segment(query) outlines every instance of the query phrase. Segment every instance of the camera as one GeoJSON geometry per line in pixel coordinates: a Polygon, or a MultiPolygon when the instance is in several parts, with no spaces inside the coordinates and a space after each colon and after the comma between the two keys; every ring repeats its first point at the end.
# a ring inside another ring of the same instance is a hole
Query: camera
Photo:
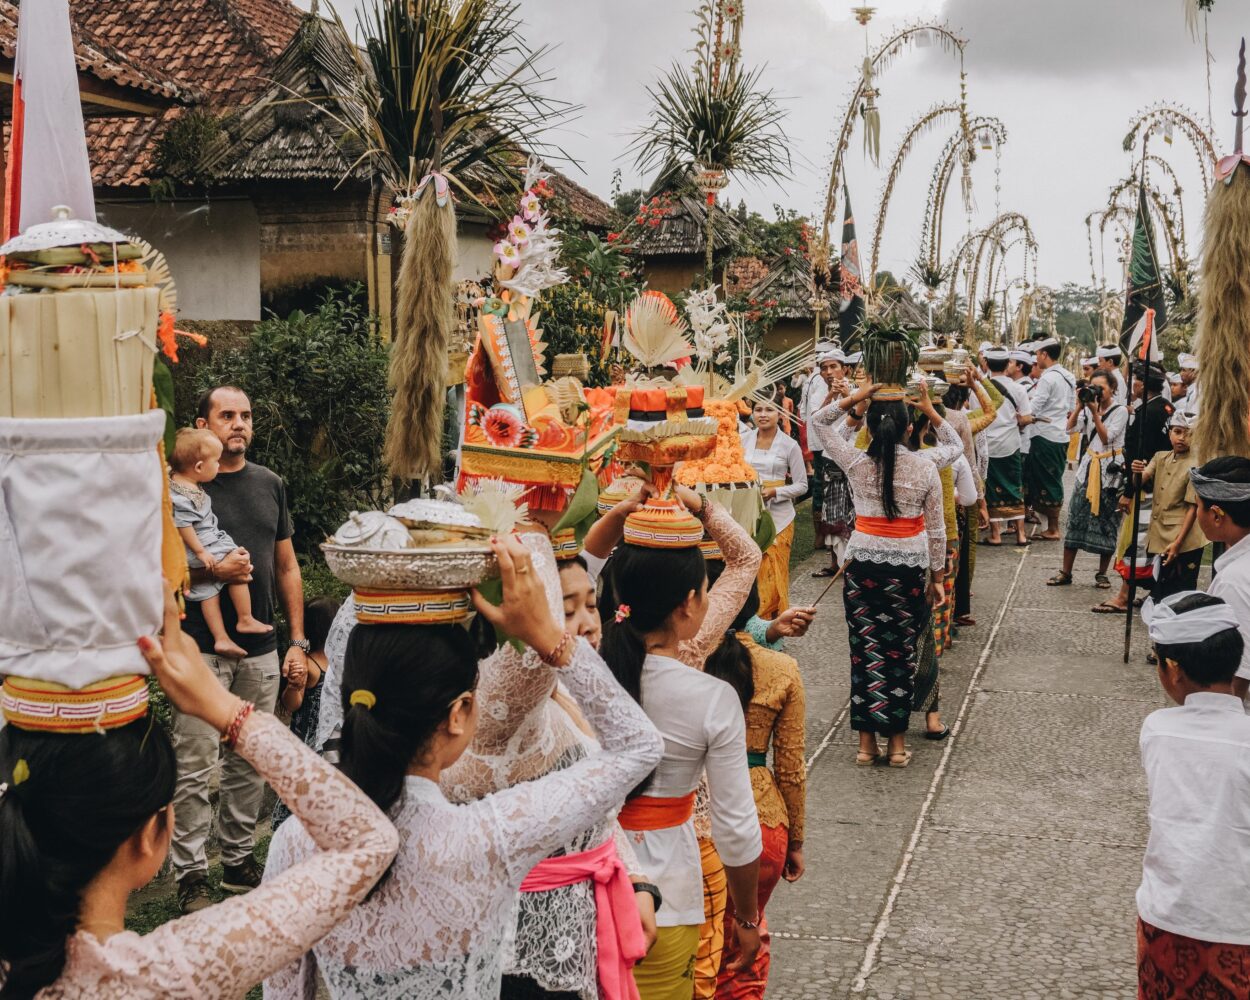
{"type": "Polygon", "coordinates": [[[1098,401],[1100,394],[1095,386],[1088,384],[1078,386],[1077,395],[1079,402],[1083,405],[1087,405],[1098,401]]]}

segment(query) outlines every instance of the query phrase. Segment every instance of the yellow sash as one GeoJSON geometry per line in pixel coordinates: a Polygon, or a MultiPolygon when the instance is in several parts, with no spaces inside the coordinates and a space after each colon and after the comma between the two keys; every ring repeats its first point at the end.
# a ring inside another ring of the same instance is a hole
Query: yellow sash
{"type": "Polygon", "coordinates": [[[1101,478],[1101,460],[1122,454],[1120,448],[1103,452],[1088,451],[1090,463],[1087,475],[1087,485],[1086,494],[1093,516],[1100,517],[1102,487],[1101,478]]]}

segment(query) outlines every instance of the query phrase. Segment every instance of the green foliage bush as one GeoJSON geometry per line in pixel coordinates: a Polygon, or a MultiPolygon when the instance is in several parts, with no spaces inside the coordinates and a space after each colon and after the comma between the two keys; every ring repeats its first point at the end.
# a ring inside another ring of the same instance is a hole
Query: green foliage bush
{"type": "Polygon", "coordinates": [[[314,313],[295,312],[284,318],[271,317],[256,325],[250,337],[237,345],[214,351],[180,381],[178,407],[181,425],[191,422],[198,394],[215,385],[235,385],[247,393],[253,405],[255,437],[248,458],[277,472],[286,482],[297,551],[319,563],[317,545],[333,532],[353,509],[376,509],[389,504],[390,481],[380,458],[388,408],[387,377],[388,352],[368,314],[360,286],[347,293],[329,292],[314,313]]]}

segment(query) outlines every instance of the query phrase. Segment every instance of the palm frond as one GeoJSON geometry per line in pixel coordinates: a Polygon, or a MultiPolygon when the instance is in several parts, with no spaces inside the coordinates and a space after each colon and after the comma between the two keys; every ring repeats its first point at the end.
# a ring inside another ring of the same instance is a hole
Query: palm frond
{"type": "Polygon", "coordinates": [[[573,105],[547,97],[542,90],[550,81],[539,68],[550,48],[527,49],[520,34],[519,3],[508,0],[369,0],[359,15],[365,43],[356,54],[356,98],[343,106],[350,137],[363,148],[370,163],[396,190],[411,191],[418,179],[435,166],[451,175],[474,176],[475,186],[494,195],[519,187],[517,154],[523,149],[550,156],[568,157],[542,140],[543,134],[578,110],[573,105]]]}
{"type": "Polygon", "coordinates": [[[792,166],[787,138],[781,125],[786,114],[771,91],[759,88],[762,67],[749,72],[733,66],[716,86],[699,74],[692,75],[676,64],[648,90],[654,105],[651,120],[637,135],[631,147],[639,167],[647,171],[661,167],[673,159],[736,172],[762,179],[788,177],[792,166]]]}

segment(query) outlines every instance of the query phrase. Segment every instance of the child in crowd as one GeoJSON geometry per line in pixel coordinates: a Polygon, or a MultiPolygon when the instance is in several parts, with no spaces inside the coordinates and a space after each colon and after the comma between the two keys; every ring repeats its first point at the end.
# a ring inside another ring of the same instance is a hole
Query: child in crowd
{"type": "Polygon", "coordinates": [[[1246,996],[1250,972],[1250,720],[1231,686],[1245,647],[1235,611],[1221,600],[1203,593],[1180,592],[1143,611],[1158,658],[1158,674],[1164,690],[1177,706],[1152,712],[1141,727],[1140,748],[1148,783],[1150,832],[1137,896],[1139,997],[1246,996]]]}
{"type": "Polygon", "coordinates": [[[1147,544],[1147,555],[1161,557],[1161,567],[1156,571],[1151,595],[1156,603],[1172,594],[1196,589],[1203,553],[1207,540],[1197,522],[1197,496],[1190,482],[1189,472],[1195,465],[1195,457],[1190,450],[1189,420],[1183,413],[1177,412],[1170,418],[1168,433],[1172,449],[1156,453],[1149,462],[1140,459],[1133,462],[1133,472],[1141,474],[1143,485],[1153,482],[1153,499],[1147,544]]]}
{"type": "MultiPolygon", "coordinates": [[[[187,550],[189,565],[211,570],[219,560],[238,548],[233,539],[220,527],[203,485],[216,478],[223,449],[221,441],[208,429],[184,428],[178,431],[170,460],[171,474],[170,485],[174,522],[187,550]]],[[[214,641],[214,650],[218,655],[238,659],[247,657],[246,651],[230,639],[225,626],[220,597],[223,584],[214,580],[193,585],[187,596],[188,600],[198,602],[214,641]]],[[[236,616],[235,630],[241,634],[264,634],[272,631],[273,626],[253,618],[250,591],[246,582],[227,586],[236,616]]]]}

